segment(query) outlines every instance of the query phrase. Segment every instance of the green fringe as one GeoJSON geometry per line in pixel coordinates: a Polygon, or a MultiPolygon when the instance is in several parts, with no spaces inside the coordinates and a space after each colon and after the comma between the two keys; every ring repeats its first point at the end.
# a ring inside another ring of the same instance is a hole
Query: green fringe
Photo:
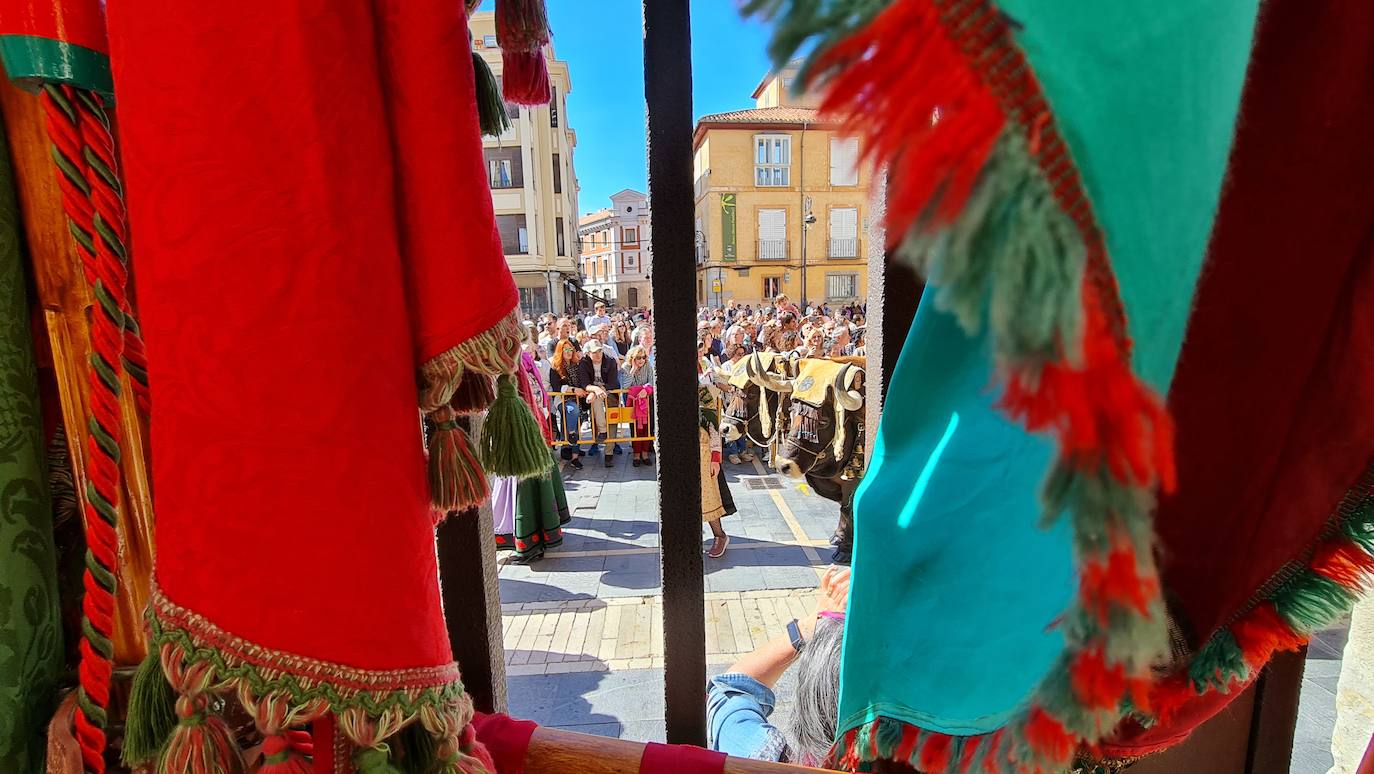
{"type": "Polygon", "coordinates": [[[1369,553],[1374,554],[1374,496],[1363,500],[1357,504],[1352,512],[1342,521],[1342,531],[1345,536],[1362,547],[1369,553]]]}
{"type": "Polygon", "coordinates": [[[1295,630],[1309,635],[1329,625],[1351,608],[1357,596],[1350,590],[1330,579],[1309,570],[1303,570],[1285,583],[1274,593],[1273,602],[1277,611],[1295,630]]]}
{"type": "Polygon", "coordinates": [[[353,757],[353,761],[357,774],[408,774],[410,773],[396,766],[391,760],[390,749],[387,744],[383,743],[372,747],[358,750],[353,757]]]}
{"type": "Polygon", "coordinates": [[[1081,234],[1054,197],[1036,160],[1031,156],[1018,127],[1012,126],[999,139],[963,210],[949,227],[933,228],[928,216],[916,220],[898,250],[898,256],[917,267],[937,289],[936,304],[952,313],[970,334],[977,333],[986,317],[998,362],[1035,360],[1079,362],[1080,289],[1086,250],[1081,234]]]}
{"type": "Polygon", "coordinates": [[[500,87],[489,65],[479,53],[474,51],[472,55],[476,86],[477,104],[482,135],[497,137],[510,128],[510,124],[500,87]]]}
{"type": "Polygon", "coordinates": [[[749,0],[740,8],[743,16],[755,16],[772,24],[774,29],[766,50],[775,69],[783,68],[809,46],[810,50],[804,56],[800,77],[794,83],[794,92],[801,93],[814,68],[818,57],[835,44],[866,26],[875,16],[890,4],[891,0],[749,0]]]}
{"type": "Polygon", "coordinates": [[[153,759],[161,752],[177,724],[175,710],[176,694],[163,674],[157,646],[151,644],[149,654],[140,664],[133,679],[127,714],[121,760],[125,766],[131,768],[153,759]]]}
{"type": "Polygon", "coordinates": [[[528,478],[544,474],[553,462],[539,427],[529,407],[517,394],[514,376],[502,375],[498,380],[496,397],[489,410],[483,426],[479,452],[484,468],[492,475],[528,478]]]}
{"type": "Polygon", "coordinates": [[[1202,693],[1210,688],[1226,693],[1234,681],[1243,681],[1249,678],[1249,670],[1240,647],[1230,630],[1223,628],[1215,633],[1195,655],[1189,667],[1189,675],[1195,691],[1202,693]]]}
{"type": "Polygon", "coordinates": [[[896,719],[881,717],[876,722],[875,732],[877,745],[877,752],[880,758],[891,759],[902,740],[904,733],[904,724],[896,719]]]}
{"type": "Polygon", "coordinates": [[[430,774],[438,768],[438,742],[419,722],[413,722],[402,729],[394,738],[399,754],[401,766],[410,774],[430,774]]]}

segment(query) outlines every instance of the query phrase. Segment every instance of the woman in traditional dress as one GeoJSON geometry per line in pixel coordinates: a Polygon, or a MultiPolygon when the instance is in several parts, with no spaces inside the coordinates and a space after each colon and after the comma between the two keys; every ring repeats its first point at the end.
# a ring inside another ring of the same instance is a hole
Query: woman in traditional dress
{"type": "Polygon", "coordinates": [[[553,440],[547,398],[531,350],[538,347],[532,336],[521,356],[516,376],[521,398],[530,406],[546,443],[550,448],[550,469],[543,475],[525,479],[516,484],[514,503],[513,534],[508,536],[497,535],[497,547],[516,551],[516,563],[528,563],[541,559],[547,549],[561,544],[563,538],[561,527],[571,520],[564,486],[557,460],[553,458],[552,445],[553,440]]]}
{"type": "Polygon", "coordinates": [[[717,402],[718,391],[714,384],[714,376],[708,356],[713,338],[708,330],[700,330],[698,334],[699,422],[702,510],[703,520],[709,524],[714,538],[712,545],[707,554],[710,558],[720,558],[725,552],[730,540],[720,523],[720,518],[737,512],[721,464],[721,440],[717,402]]]}

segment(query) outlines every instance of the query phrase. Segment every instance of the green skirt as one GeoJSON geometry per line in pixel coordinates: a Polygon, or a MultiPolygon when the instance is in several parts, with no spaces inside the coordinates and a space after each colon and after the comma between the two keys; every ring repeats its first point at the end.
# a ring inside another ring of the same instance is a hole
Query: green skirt
{"type": "Polygon", "coordinates": [[[541,556],[546,548],[560,545],[563,539],[561,526],[571,521],[564,485],[557,461],[546,476],[530,478],[520,481],[517,486],[513,534],[507,535],[497,535],[497,549],[512,550],[520,559],[531,559],[541,556]]]}

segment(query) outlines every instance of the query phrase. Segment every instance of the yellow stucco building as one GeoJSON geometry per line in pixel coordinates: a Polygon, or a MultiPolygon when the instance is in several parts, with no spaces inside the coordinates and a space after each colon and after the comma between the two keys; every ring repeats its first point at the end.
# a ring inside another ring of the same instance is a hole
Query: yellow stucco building
{"type": "Polygon", "coordinates": [[[840,135],[837,124],[821,120],[809,99],[790,95],[794,66],[766,78],[754,92],[755,108],[703,116],[696,125],[694,141],[697,289],[700,304],[759,304],[785,292],[793,301],[842,303],[865,300],[867,290],[868,210],[871,171],[858,163],[858,140],[840,135]]]}

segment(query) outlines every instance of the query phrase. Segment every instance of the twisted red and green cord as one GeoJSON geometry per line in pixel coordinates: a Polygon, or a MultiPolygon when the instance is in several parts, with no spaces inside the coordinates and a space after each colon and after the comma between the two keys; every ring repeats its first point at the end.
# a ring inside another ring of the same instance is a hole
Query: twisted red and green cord
{"type": "Polygon", "coordinates": [[[84,514],[87,548],[84,584],[81,660],[75,717],[76,734],[86,770],[103,774],[111,680],[121,492],[121,376],[128,362],[140,408],[147,409],[144,360],[136,329],[130,326],[125,287],[127,280],[125,214],[109,120],[98,95],[69,86],[45,84],[41,93],[64,210],[82,261],[84,273],[96,303],[89,322],[92,351],[88,379],[90,397],[84,514]]]}

